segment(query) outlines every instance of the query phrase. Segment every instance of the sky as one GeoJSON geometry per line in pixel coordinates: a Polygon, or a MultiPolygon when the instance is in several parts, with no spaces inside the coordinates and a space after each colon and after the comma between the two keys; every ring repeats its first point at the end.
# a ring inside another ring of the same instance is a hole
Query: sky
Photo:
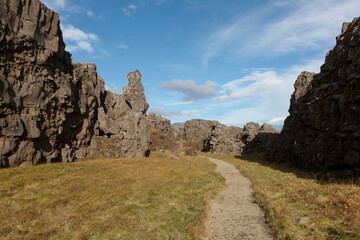
{"type": "Polygon", "coordinates": [[[359,16],[360,0],[193,0],[41,0],[49,7],[59,13],[66,49],[72,53],[73,62],[95,62],[98,73],[105,81],[107,89],[121,95],[123,87],[128,85],[127,74],[137,69],[141,72],[146,97],[150,105],[148,113],[154,112],[170,119],[172,123],[198,118],[218,121],[226,125],[241,126],[248,122],[269,123],[278,129],[282,127],[284,119],[288,116],[288,110],[294,82],[301,71],[319,72],[327,52],[335,46],[336,36],[340,34],[343,22],[348,22],[359,16]]]}

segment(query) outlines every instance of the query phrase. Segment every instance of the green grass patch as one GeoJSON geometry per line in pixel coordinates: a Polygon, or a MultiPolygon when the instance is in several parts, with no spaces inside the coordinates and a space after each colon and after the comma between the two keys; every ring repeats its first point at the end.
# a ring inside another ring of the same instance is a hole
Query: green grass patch
{"type": "Polygon", "coordinates": [[[13,169],[0,170],[0,239],[128,239],[202,239],[204,232],[203,222],[205,218],[207,202],[224,184],[224,179],[214,172],[215,165],[202,158],[180,156],[175,160],[166,155],[154,152],[149,158],[139,159],[125,159],[79,162],[68,164],[55,164],[13,169]]]}
{"type": "Polygon", "coordinates": [[[245,156],[211,155],[212,156],[230,163],[234,165],[241,173],[252,181],[256,194],[257,201],[264,210],[271,227],[275,233],[277,233],[280,239],[308,240],[312,239],[326,240],[331,239],[356,240],[360,239],[360,185],[333,183],[320,183],[310,175],[302,172],[296,172],[288,166],[274,164],[266,161],[264,154],[254,154],[245,156]]]}

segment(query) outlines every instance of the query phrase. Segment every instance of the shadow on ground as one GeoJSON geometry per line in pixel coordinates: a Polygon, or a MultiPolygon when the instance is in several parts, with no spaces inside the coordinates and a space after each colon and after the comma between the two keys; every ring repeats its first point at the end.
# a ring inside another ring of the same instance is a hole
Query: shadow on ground
{"type": "Polygon", "coordinates": [[[355,177],[346,175],[346,170],[335,170],[319,172],[309,171],[304,170],[298,168],[294,166],[289,162],[278,163],[268,160],[265,153],[254,153],[256,154],[236,155],[235,154],[235,158],[241,160],[260,164],[260,165],[268,167],[272,169],[280,171],[286,173],[294,173],[298,178],[309,179],[317,180],[319,184],[323,184],[323,185],[327,184],[338,183],[355,184],[360,185],[360,179],[355,177]]]}

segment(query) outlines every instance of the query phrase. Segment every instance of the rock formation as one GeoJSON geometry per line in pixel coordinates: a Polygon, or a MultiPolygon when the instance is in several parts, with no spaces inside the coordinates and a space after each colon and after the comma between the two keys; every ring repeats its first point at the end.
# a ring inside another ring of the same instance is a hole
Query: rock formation
{"type": "Polygon", "coordinates": [[[193,120],[186,121],[184,127],[184,132],[185,134],[184,139],[189,141],[203,143],[206,139],[211,131],[213,125],[219,124],[217,121],[213,121],[200,119],[191,119],[193,120]]]}
{"type": "Polygon", "coordinates": [[[242,151],[242,153],[246,154],[253,153],[259,153],[268,151],[269,144],[268,146],[269,141],[273,141],[279,134],[271,125],[265,123],[261,125],[251,122],[245,125],[243,134],[242,139],[244,143],[244,147],[242,151]]]}
{"type": "Polygon", "coordinates": [[[291,98],[291,102],[289,111],[290,115],[286,120],[280,137],[275,145],[277,151],[269,153],[275,161],[286,161],[291,160],[296,166],[317,171],[324,170],[338,169],[342,170],[349,169],[353,171],[360,168],[360,18],[356,18],[350,23],[344,23],[342,32],[337,38],[337,44],[328,54],[319,74],[307,73],[302,73],[295,82],[295,91],[291,98]]]}
{"type": "Polygon", "coordinates": [[[183,139],[184,138],[184,134],[183,129],[174,127],[171,123],[169,119],[164,118],[161,116],[154,113],[149,113],[148,118],[151,124],[152,129],[156,131],[157,133],[162,135],[165,137],[170,139],[174,141],[178,141],[183,139]]]}
{"type": "Polygon", "coordinates": [[[123,97],[106,91],[104,81],[97,75],[95,65],[87,63],[72,63],[71,56],[65,49],[59,22],[59,16],[37,0],[0,0],[0,136],[0,167],[8,167],[32,165],[44,163],[73,161],[77,158],[86,156],[98,148],[103,149],[105,144],[111,139],[111,144],[116,143],[115,156],[123,156],[136,157],[145,155],[148,151],[148,146],[151,137],[149,124],[145,114],[148,107],[141,82],[141,74],[136,71],[128,75],[129,87],[124,89],[123,97]]]}
{"type": "Polygon", "coordinates": [[[228,154],[231,153],[241,153],[244,146],[242,139],[243,133],[243,129],[238,127],[229,127],[214,121],[209,134],[203,145],[203,151],[207,152],[228,154]]]}
{"type": "Polygon", "coordinates": [[[184,130],[185,140],[197,143],[199,150],[207,152],[227,154],[232,153],[240,154],[241,153],[247,153],[265,151],[265,148],[262,148],[261,145],[266,145],[269,138],[264,136],[267,134],[278,134],[270,125],[266,124],[260,125],[256,123],[247,123],[243,129],[238,127],[230,127],[215,121],[204,120],[198,119],[186,121],[184,130]],[[250,148],[246,147],[250,145],[250,148]],[[259,135],[263,137],[258,137],[259,135]]]}

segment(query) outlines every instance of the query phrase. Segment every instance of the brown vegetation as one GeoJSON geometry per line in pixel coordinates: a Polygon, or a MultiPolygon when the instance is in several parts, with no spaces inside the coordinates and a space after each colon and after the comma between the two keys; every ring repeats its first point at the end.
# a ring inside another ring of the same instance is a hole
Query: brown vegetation
{"type": "Polygon", "coordinates": [[[0,179],[0,239],[156,239],[201,239],[204,229],[202,222],[205,212],[207,199],[223,182],[223,178],[214,172],[215,166],[206,160],[201,158],[185,157],[175,160],[170,159],[166,154],[155,153],[147,159],[127,159],[79,162],[71,164],[54,164],[31,167],[1,170],[0,179]]]}
{"type": "Polygon", "coordinates": [[[178,152],[179,146],[179,144],[171,139],[160,133],[159,134],[155,128],[152,128],[151,130],[152,142],[150,148],[153,151],[159,150],[163,150],[163,149],[175,152],[178,152]]]}

